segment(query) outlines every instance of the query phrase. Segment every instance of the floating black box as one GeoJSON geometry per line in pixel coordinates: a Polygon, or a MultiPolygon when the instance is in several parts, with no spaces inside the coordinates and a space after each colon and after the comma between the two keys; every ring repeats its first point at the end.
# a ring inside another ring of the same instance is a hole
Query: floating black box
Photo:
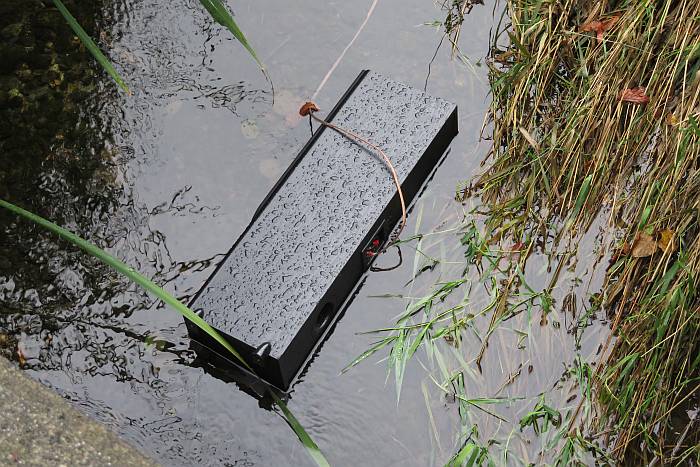
{"type": "MultiPolygon", "coordinates": [[[[400,202],[390,173],[380,157],[330,128],[320,126],[260,206],[250,224],[191,303],[192,307],[236,348],[259,375],[276,386],[286,389],[368,267],[370,262],[365,252],[379,241],[384,245],[401,216],[400,202]]],[[[385,151],[396,168],[407,204],[414,198],[458,131],[456,106],[369,71],[363,71],[342,97],[326,119],[371,141],[385,151]]],[[[189,332],[194,339],[215,350],[220,346],[188,322],[189,332]]]]}

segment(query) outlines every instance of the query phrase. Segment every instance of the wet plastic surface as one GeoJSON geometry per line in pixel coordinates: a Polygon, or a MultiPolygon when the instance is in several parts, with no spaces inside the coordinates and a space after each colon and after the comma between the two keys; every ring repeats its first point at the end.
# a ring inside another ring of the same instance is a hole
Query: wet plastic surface
{"type": "MultiPolygon", "coordinates": [[[[207,322],[224,334],[264,378],[278,386],[286,388],[369,265],[364,251],[377,240],[384,244],[401,214],[397,193],[389,171],[380,157],[331,129],[321,127],[313,136],[261,206],[252,222],[191,304],[207,322]]],[[[368,139],[383,149],[391,159],[399,176],[407,203],[415,196],[457,132],[457,106],[371,72],[363,72],[329,115],[328,120],[368,139]]],[[[192,336],[209,346],[213,344],[191,327],[192,336]]]]}

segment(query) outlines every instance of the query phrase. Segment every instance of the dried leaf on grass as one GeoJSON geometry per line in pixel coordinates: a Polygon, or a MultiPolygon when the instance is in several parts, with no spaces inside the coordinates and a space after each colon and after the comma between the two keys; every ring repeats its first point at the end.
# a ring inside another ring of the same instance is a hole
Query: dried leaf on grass
{"type": "Polygon", "coordinates": [[[509,50],[504,52],[496,54],[494,57],[494,61],[498,62],[496,63],[506,64],[510,63],[511,58],[515,55],[514,51],[513,50],[509,50]]]}
{"type": "Polygon", "coordinates": [[[631,88],[621,91],[619,97],[621,101],[637,104],[643,105],[648,103],[650,99],[646,94],[646,89],[643,87],[638,87],[634,88],[631,88]]]}
{"type": "Polygon", "coordinates": [[[603,41],[604,33],[613,27],[618,21],[620,17],[616,15],[604,20],[596,20],[588,22],[584,24],[580,27],[580,32],[595,32],[598,42],[603,41]]]}
{"type": "Polygon", "coordinates": [[[669,229],[665,229],[660,232],[660,238],[658,242],[658,246],[665,252],[672,252],[676,250],[676,247],[674,239],[675,233],[669,229]]]}
{"type": "Polygon", "coordinates": [[[643,232],[639,232],[635,240],[632,247],[632,256],[636,258],[640,258],[647,257],[652,255],[657,251],[658,245],[654,237],[650,235],[643,232]]]}
{"type": "Polygon", "coordinates": [[[514,243],[511,247],[509,251],[512,253],[516,253],[520,252],[525,249],[525,244],[521,241],[519,241],[514,243]]]}
{"type": "Polygon", "coordinates": [[[630,256],[631,252],[631,247],[629,243],[626,242],[617,246],[613,251],[611,255],[611,262],[615,262],[624,257],[630,256]]]}

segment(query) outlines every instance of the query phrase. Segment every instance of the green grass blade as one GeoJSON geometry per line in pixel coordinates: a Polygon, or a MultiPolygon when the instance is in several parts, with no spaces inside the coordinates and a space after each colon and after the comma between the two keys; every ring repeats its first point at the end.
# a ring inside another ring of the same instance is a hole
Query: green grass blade
{"type": "Polygon", "coordinates": [[[462,448],[457,455],[448,462],[447,467],[471,467],[475,465],[478,459],[480,452],[480,448],[471,442],[467,442],[462,448]]]}
{"type": "Polygon", "coordinates": [[[589,174],[584,180],[577,196],[574,208],[565,224],[565,229],[567,230],[572,227],[574,223],[578,217],[585,202],[588,196],[590,190],[593,177],[593,174],[589,174]]]}
{"type": "Polygon", "coordinates": [[[276,404],[282,411],[286,420],[290,426],[297,435],[309,454],[319,467],[330,467],[330,465],[318,447],[283,401],[272,391],[270,392],[276,404]]]}
{"type": "Polygon", "coordinates": [[[370,348],[357,357],[350,363],[346,367],[341,370],[341,374],[346,372],[352,368],[390,343],[394,341],[398,338],[398,334],[393,336],[390,336],[375,344],[370,348]]]}
{"type": "Polygon", "coordinates": [[[238,26],[226,7],[221,0],[200,0],[200,2],[210,14],[215,21],[228,29],[239,42],[243,45],[259,66],[264,71],[264,67],[261,61],[241,30],[238,26]]]}
{"type": "MultiPolygon", "coordinates": [[[[239,361],[246,367],[253,371],[238,352],[213,328],[187,306],[147,278],[143,276],[121,261],[96,246],[67,230],[41,217],[4,200],[0,199],[0,206],[45,228],[77,246],[98,259],[168,304],[222,345],[239,361]]],[[[309,454],[320,467],[327,467],[329,464],[318,447],[286,405],[273,391],[269,391],[276,403],[282,411],[288,423],[303,444],[309,454]]]]}
{"type": "Polygon", "coordinates": [[[78,37],[85,46],[105,70],[114,80],[121,89],[131,95],[131,92],[123,79],[114,68],[111,63],[102,53],[98,47],[60,0],[53,0],[54,4],[78,37]]]}
{"type": "Polygon", "coordinates": [[[588,196],[589,191],[590,191],[593,174],[589,174],[584,180],[581,187],[576,200],[572,217],[573,218],[577,217],[581,210],[588,196]]]}

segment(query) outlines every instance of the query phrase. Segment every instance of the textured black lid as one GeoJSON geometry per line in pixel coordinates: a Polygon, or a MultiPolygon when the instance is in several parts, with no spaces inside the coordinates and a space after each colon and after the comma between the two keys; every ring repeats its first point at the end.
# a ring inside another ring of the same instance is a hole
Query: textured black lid
{"type": "MultiPolygon", "coordinates": [[[[396,192],[391,175],[381,158],[327,127],[314,142],[261,209],[257,217],[194,301],[204,320],[216,328],[254,348],[267,342],[271,345],[270,355],[276,359],[283,353],[367,234],[367,228],[375,223],[396,192]]],[[[455,109],[454,105],[369,71],[331,121],[360,135],[382,148],[391,159],[402,183],[455,109]]]]}

